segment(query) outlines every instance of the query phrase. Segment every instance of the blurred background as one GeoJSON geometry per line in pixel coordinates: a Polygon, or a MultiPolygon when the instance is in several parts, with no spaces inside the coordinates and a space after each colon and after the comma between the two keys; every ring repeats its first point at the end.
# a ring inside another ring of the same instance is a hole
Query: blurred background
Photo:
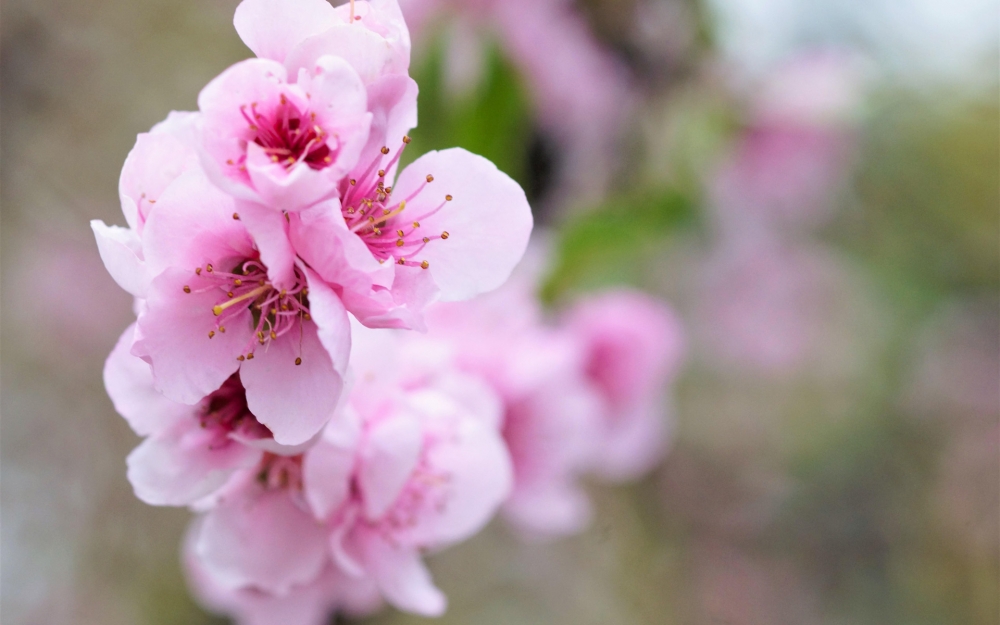
{"type": "MultiPolygon", "coordinates": [[[[685,320],[689,352],[676,392],[672,449],[660,469],[631,487],[592,486],[598,513],[583,535],[541,545],[521,545],[499,522],[471,541],[430,559],[436,580],[452,602],[443,624],[994,624],[1000,622],[1000,179],[997,0],[401,0],[415,37],[412,73],[420,85],[420,121],[409,155],[456,144],[486,155],[523,184],[556,252],[541,296],[555,309],[575,293],[618,283],[635,284],[667,299],[685,320]]],[[[136,136],[173,110],[194,109],[199,88],[228,65],[249,55],[230,25],[236,0],[4,0],[2,27],[2,240],[0,245],[2,622],[16,625],[222,623],[190,602],[180,571],[178,550],[188,511],[146,506],[132,496],[123,459],[138,440],[113,410],[100,381],[103,360],[132,316],[131,302],[104,271],[87,222],[94,217],[122,225],[116,178],[136,136]]],[[[387,610],[367,623],[410,623],[421,619],[387,610]]]]}

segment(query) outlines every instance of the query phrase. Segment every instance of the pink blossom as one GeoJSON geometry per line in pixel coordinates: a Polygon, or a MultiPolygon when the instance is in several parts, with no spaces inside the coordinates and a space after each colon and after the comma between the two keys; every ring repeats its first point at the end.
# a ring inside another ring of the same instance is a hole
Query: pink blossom
{"type": "Polygon", "coordinates": [[[235,28],[244,42],[258,57],[284,64],[293,77],[299,69],[310,66],[323,55],[331,55],[347,60],[367,84],[389,74],[407,74],[410,57],[410,36],[396,0],[353,1],[334,7],[324,0],[244,0],[237,8],[234,18],[235,28]]]}
{"type": "Polygon", "coordinates": [[[116,408],[137,434],[148,438],[128,456],[128,477],[140,499],[152,505],[189,505],[221,488],[235,471],[256,466],[267,452],[284,455],[301,454],[301,447],[285,447],[274,442],[270,431],[254,417],[247,405],[246,396],[238,372],[195,406],[173,402],[155,390],[149,364],[129,353],[134,324],[123,335],[107,360],[104,371],[105,385],[116,408]]]}
{"type": "Polygon", "coordinates": [[[439,549],[466,539],[480,529],[493,515],[510,490],[511,474],[510,460],[500,435],[500,408],[492,392],[476,379],[440,371],[432,372],[426,365],[409,368],[392,362],[401,357],[394,349],[398,334],[379,330],[380,338],[361,328],[357,329],[367,347],[356,352],[364,356],[351,362],[359,383],[352,393],[344,417],[331,422],[316,445],[306,452],[303,466],[307,498],[318,518],[327,521],[332,529],[330,545],[336,563],[348,576],[373,580],[386,600],[401,609],[428,616],[440,615],[445,609],[445,596],[435,587],[421,559],[422,551],[439,549]]]}
{"type": "MultiPolygon", "coordinates": [[[[580,531],[590,519],[590,502],[578,482],[591,465],[602,406],[601,398],[584,377],[585,353],[580,343],[567,334],[546,327],[535,293],[531,268],[523,266],[503,288],[469,302],[435,305],[428,313],[428,341],[448,347],[448,356],[461,370],[482,377],[500,396],[504,404],[503,435],[513,460],[514,488],[503,508],[505,518],[529,537],[544,537],[580,531]]],[[[524,265],[530,265],[535,258],[529,258],[524,265]]]]}
{"type": "Polygon", "coordinates": [[[355,164],[368,138],[371,116],[367,109],[367,92],[357,74],[344,59],[327,55],[298,70],[294,81],[282,64],[268,59],[251,59],[235,64],[208,84],[199,95],[199,107],[202,112],[201,143],[204,167],[210,178],[224,190],[239,199],[280,211],[295,211],[336,195],[338,182],[355,164]]]}
{"type": "Polygon", "coordinates": [[[108,226],[96,219],[91,223],[102,259],[115,281],[130,294],[141,297],[145,295],[150,277],[144,263],[140,238],[145,224],[159,197],[183,172],[198,166],[196,126],[198,113],[173,111],[164,121],[157,124],[147,133],[139,134],[135,145],[126,159],[119,179],[119,192],[123,213],[128,227],[108,226]]]}
{"type": "Polygon", "coordinates": [[[381,598],[372,582],[347,577],[330,563],[313,581],[292,588],[284,595],[269,593],[253,587],[230,589],[220,584],[203,566],[194,551],[193,537],[197,535],[197,524],[194,524],[185,545],[183,561],[190,591],[204,608],[214,613],[232,617],[238,625],[326,625],[333,613],[342,613],[350,617],[363,617],[373,612],[381,606],[381,598]]]}
{"type": "MultiPolygon", "coordinates": [[[[422,328],[421,309],[433,300],[464,300],[502,285],[523,254],[533,225],[530,208],[521,187],[487,160],[457,148],[424,154],[399,174],[391,185],[398,160],[409,139],[402,136],[397,149],[380,148],[369,162],[363,162],[342,183],[339,211],[316,209],[291,217],[291,241],[301,257],[318,275],[339,290],[346,308],[369,327],[422,328]]],[[[386,129],[400,126],[389,118],[386,129]]]]}
{"type": "Polygon", "coordinates": [[[277,442],[293,446],[306,441],[322,428],[336,406],[350,348],[348,317],[338,296],[301,263],[293,266],[287,288],[275,285],[238,214],[234,200],[211,185],[200,169],[184,173],[159,198],[157,208],[148,219],[143,236],[144,262],[153,278],[141,307],[131,353],[150,363],[156,388],[173,400],[193,406],[239,371],[251,412],[272,431],[277,442]]]}
{"type": "Polygon", "coordinates": [[[586,355],[585,368],[587,380],[597,389],[605,404],[598,435],[601,444],[594,447],[594,469],[606,478],[618,480],[634,479],[650,469],[663,455],[667,437],[668,391],[679,367],[684,349],[684,340],[680,322],[676,315],[666,304],[638,291],[620,289],[596,294],[582,299],[569,310],[564,321],[569,332],[583,344],[586,355]]]}

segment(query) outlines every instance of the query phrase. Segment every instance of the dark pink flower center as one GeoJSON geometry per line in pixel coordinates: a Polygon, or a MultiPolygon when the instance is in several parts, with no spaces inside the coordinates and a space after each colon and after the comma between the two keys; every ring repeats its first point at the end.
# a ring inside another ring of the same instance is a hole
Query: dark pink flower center
{"type": "MultiPolygon", "coordinates": [[[[279,104],[269,116],[259,111],[257,103],[240,106],[241,113],[248,123],[250,128],[256,135],[252,141],[263,148],[274,163],[282,163],[287,169],[301,160],[313,169],[319,170],[329,166],[334,159],[327,141],[329,136],[315,121],[316,116],[314,112],[303,112],[282,94],[279,104]]],[[[245,155],[238,164],[242,166],[245,159],[245,155]]]]}
{"type": "Polygon", "coordinates": [[[255,439],[272,438],[272,433],[267,427],[257,421],[256,417],[250,412],[247,402],[245,389],[237,372],[224,382],[220,388],[209,395],[203,402],[203,410],[199,418],[201,427],[216,431],[225,436],[231,433],[235,432],[246,438],[255,439]]]}
{"type": "Polygon", "coordinates": [[[430,264],[425,260],[415,260],[426,245],[435,240],[446,240],[450,236],[448,232],[433,233],[422,231],[420,222],[441,210],[453,197],[449,194],[434,208],[417,215],[404,213],[408,203],[413,201],[434,179],[433,175],[428,174],[420,186],[406,198],[395,200],[391,186],[385,186],[385,173],[395,165],[409,141],[409,137],[404,137],[402,146],[385,165],[380,164],[390,150],[385,146],[359,178],[348,179],[342,192],[342,212],[348,227],[362,239],[381,264],[388,260],[401,265],[428,268],[430,264]]]}
{"type": "MultiPolygon", "coordinates": [[[[251,259],[241,263],[231,272],[218,271],[211,264],[196,269],[195,273],[198,277],[199,292],[218,291],[219,297],[212,310],[216,318],[216,328],[208,332],[208,339],[227,331],[226,323],[238,316],[241,311],[249,309],[252,314],[253,331],[243,352],[237,359],[241,361],[254,358],[254,349],[292,332],[301,333],[303,323],[311,320],[309,309],[307,281],[300,267],[294,267],[293,285],[287,289],[279,289],[273,286],[267,276],[267,269],[259,260],[251,259]]],[[[193,289],[186,285],[183,290],[189,294],[193,289]]],[[[302,360],[300,355],[295,361],[296,366],[301,364],[302,360]]]]}

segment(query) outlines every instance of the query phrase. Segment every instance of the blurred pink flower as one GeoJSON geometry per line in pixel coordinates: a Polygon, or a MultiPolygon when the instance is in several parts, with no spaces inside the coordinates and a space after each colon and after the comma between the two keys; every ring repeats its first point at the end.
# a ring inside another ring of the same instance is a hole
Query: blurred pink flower
{"type": "Polygon", "coordinates": [[[796,227],[810,229],[821,226],[829,219],[836,204],[836,190],[846,176],[854,141],[854,131],[860,107],[862,84],[861,69],[857,59],[842,51],[820,50],[802,54],[776,69],[755,87],[749,126],[736,142],[711,183],[711,194],[720,230],[737,236],[749,229],[796,227]]]}
{"type": "Polygon", "coordinates": [[[471,377],[428,370],[427,365],[398,368],[395,333],[357,328],[356,342],[364,345],[351,365],[357,380],[343,417],[329,424],[319,441],[304,456],[305,495],[318,519],[327,521],[332,529],[330,546],[339,569],[355,578],[372,580],[386,599],[398,608],[427,616],[442,615],[447,602],[422,563],[421,553],[463,541],[483,527],[509,493],[511,482],[510,459],[499,432],[500,408],[490,389],[471,377]]]}
{"type": "Polygon", "coordinates": [[[599,393],[605,404],[597,436],[601,443],[594,447],[593,469],[606,478],[616,480],[636,479],[662,459],[667,439],[670,388],[679,368],[684,350],[684,338],[679,318],[666,304],[639,291],[620,289],[597,293],[580,299],[565,315],[564,326],[585,349],[584,370],[588,381],[599,393]]]}
{"type": "Polygon", "coordinates": [[[275,442],[270,431],[255,418],[248,408],[245,392],[238,373],[231,376],[222,386],[196,405],[187,405],[171,401],[155,390],[149,364],[129,353],[134,324],[121,338],[109,357],[104,369],[105,385],[117,411],[125,418],[136,433],[147,438],[127,457],[128,476],[138,498],[151,505],[190,505],[216,491],[239,469],[248,469],[258,464],[266,452],[282,455],[295,455],[302,452],[304,446],[286,447],[275,442]]]}
{"type": "Polygon", "coordinates": [[[234,212],[235,201],[212,186],[202,172],[194,169],[182,175],[159,199],[158,209],[149,217],[143,236],[145,263],[152,276],[147,300],[142,301],[131,353],[150,363],[156,387],[169,398],[187,404],[197,404],[239,370],[251,412],[272,431],[277,442],[295,446],[316,434],[330,417],[337,402],[350,349],[349,324],[339,297],[307,268],[295,265],[288,289],[274,285],[247,231],[234,212]]]}
{"type": "Polygon", "coordinates": [[[314,210],[292,218],[291,238],[296,250],[318,275],[339,290],[345,305],[365,326],[422,329],[421,309],[433,300],[464,300],[502,285],[523,254],[532,228],[531,211],[521,187],[487,160],[457,148],[425,154],[401,172],[394,185],[386,185],[408,140],[404,136],[398,150],[380,149],[372,161],[362,164],[342,185],[341,211],[314,210]]]}
{"type": "Polygon", "coordinates": [[[410,36],[396,0],[377,0],[350,2],[334,7],[324,0],[244,0],[236,9],[234,25],[242,40],[258,57],[284,64],[293,82],[300,69],[311,67],[321,56],[330,55],[347,60],[367,85],[388,74],[406,74],[409,66],[410,52],[410,36]]]}
{"type": "Polygon", "coordinates": [[[863,328],[856,327],[866,301],[843,264],[822,247],[787,243],[770,236],[747,236],[743,241],[724,243],[712,254],[700,271],[696,307],[697,329],[710,357],[721,365],[749,368],[768,375],[790,375],[808,366],[825,370],[852,370],[862,355],[863,328]]]}

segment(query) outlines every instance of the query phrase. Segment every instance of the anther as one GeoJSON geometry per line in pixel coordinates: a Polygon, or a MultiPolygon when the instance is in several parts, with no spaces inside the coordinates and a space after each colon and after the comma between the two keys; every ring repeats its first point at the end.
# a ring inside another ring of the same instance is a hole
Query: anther
{"type": "Polygon", "coordinates": [[[350,179],[349,184],[353,186],[356,185],[356,179],[350,179]]]}
{"type": "Polygon", "coordinates": [[[242,285],[242,280],[238,278],[234,279],[234,285],[237,286],[237,287],[242,285]]]}
{"type": "Polygon", "coordinates": [[[401,247],[405,244],[403,239],[399,239],[396,241],[396,245],[397,247],[401,247]]]}
{"type": "Polygon", "coordinates": [[[384,169],[380,169],[378,172],[378,176],[381,178],[385,176],[385,171],[384,169]]]}
{"type": "Polygon", "coordinates": [[[226,331],[224,326],[219,326],[219,332],[221,333],[225,333],[225,331],[226,331]]]}
{"type": "Polygon", "coordinates": [[[275,331],[271,329],[270,334],[270,338],[273,340],[277,339],[277,335],[275,331]]]}
{"type": "Polygon", "coordinates": [[[206,269],[207,272],[211,273],[213,272],[213,268],[212,264],[207,264],[206,269]]]}
{"type": "Polygon", "coordinates": [[[403,143],[405,144],[409,144],[411,140],[410,136],[404,135],[402,139],[403,143]]]}
{"type": "Polygon", "coordinates": [[[415,228],[419,228],[420,225],[418,221],[414,221],[413,223],[413,227],[415,228]]]}
{"type": "Polygon", "coordinates": [[[208,333],[208,338],[212,339],[215,335],[215,331],[214,330],[210,330],[208,333]]]}
{"type": "Polygon", "coordinates": [[[233,219],[235,220],[239,220],[240,218],[238,213],[236,212],[234,212],[232,216],[233,219]]]}
{"type": "Polygon", "coordinates": [[[453,200],[453,196],[449,194],[445,196],[445,200],[447,201],[451,201],[453,200]]]}
{"type": "Polygon", "coordinates": [[[448,239],[450,235],[449,234],[447,231],[444,231],[443,233],[442,231],[441,238],[444,240],[448,239]]]}
{"type": "Polygon", "coordinates": [[[295,360],[295,365],[301,365],[302,362],[302,358],[301,357],[297,357],[295,360]]]}
{"type": "Polygon", "coordinates": [[[254,356],[253,352],[251,352],[247,354],[246,358],[247,360],[251,360],[255,357],[254,356]]]}
{"type": "Polygon", "coordinates": [[[241,362],[245,360],[245,356],[241,355],[240,354],[237,358],[237,360],[241,362]]]}
{"type": "Polygon", "coordinates": [[[425,243],[428,243],[430,241],[429,237],[423,237],[422,241],[425,243]]]}
{"type": "Polygon", "coordinates": [[[383,155],[387,155],[389,152],[390,151],[388,147],[384,146],[381,148],[381,152],[383,155]]]}
{"type": "Polygon", "coordinates": [[[190,286],[186,285],[183,287],[183,291],[186,293],[191,293],[191,289],[190,286]]]}
{"type": "Polygon", "coordinates": [[[399,229],[396,232],[399,237],[403,237],[404,235],[404,234],[403,230],[399,229]]]}
{"type": "Polygon", "coordinates": [[[229,298],[233,298],[234,297],[234,293],[232,291],[230,291],[226,293],[229,298]]]}
{"type": "Polygon", "coordinates": [[[426,177],[426,182],[429,183],[433,182],[434,180],[434,179],[433,175],[428,174],[426,177]]]}
{"type": "Polygon", "coordinates": [[[426,269],[430,266],[429,265],[428,261],[425,260],[421,262],[420,266],[422,269],[426,269]]]}
{"type": "Polygon", "coordinates": [[[405,259],[404,257],[400,257],[397,261],[397,264],[401,265],[405,265],[405,259]]]}
{"type": "Polygon", "coordinates": [[[195,271],[196,275],[200,275],[202,271],[202,269],[203,268],[199,267],[195,269],[195,271]]]}

